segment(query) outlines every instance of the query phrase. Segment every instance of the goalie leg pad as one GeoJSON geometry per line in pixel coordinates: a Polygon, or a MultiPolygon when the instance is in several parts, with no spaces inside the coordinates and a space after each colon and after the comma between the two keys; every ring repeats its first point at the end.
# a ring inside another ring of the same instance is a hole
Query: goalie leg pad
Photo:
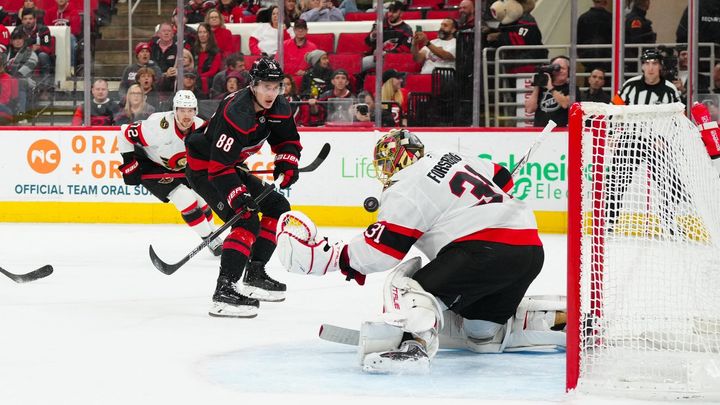
{"type": "Polygon", "coordinates": [[[523,298],[512,320],[512,330],[506,351],[542,351],[566,346],[566,334],[564,330],[566,321],[567,303],[566,297],[561,295],[540,295],[536,296],[527,296],[523,298]]]}
{"type": "Polygon", "coordinates": [[[424,374],[429,371],[430,359],[422,342],[414,340],[402,340],[406,333],[401,329],[381,321],[375,322],[367,321],[362,323],[359,334],[358,349],[358,357],[360,365],[364,372],[375,373],[424,374]]]}

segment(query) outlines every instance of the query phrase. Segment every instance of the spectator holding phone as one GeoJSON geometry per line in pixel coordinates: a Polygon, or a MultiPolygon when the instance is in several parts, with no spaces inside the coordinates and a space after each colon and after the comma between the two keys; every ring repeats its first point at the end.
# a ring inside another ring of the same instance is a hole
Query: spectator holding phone
{"type": "Polygon", "coordinates": [[[429,42],[425,33],[421,31],[421,26],[417,26],[413,39],[411,50],[415,62],[422,65],[421,74],[431,74],[436,67],[445,68],[455,68],[456,41],[455,34],[457,30],[457,22],[449,17],[442,20],[438,33],[439,37],[429,42]]]}
{"type": "Polygon", "coordinates": [[[308,22],[327,21],[344,21],[345,19],[342,11],[334,6],[332,0],[309,0],[310,9],[301,14],[300,18],[308,22]]]}

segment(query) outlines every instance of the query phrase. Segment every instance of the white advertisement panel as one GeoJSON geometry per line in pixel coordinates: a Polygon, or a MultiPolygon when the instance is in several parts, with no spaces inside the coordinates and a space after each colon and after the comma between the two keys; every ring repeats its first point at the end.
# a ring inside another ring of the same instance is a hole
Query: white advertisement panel
{"type": "MultiPolygon", "coordinates": [[[[156,201],[142,186],[125,186],[117,168],[122,160],[117,150],[115,137],[117,129],[67,130],[36,130],[25,129],[0,130],[0,167],[5,175],[0,178],[0,201],[115,202],[151,202],[156,201]]],[[[379,195],[381,190],[372,165],[372,151],[379,134],[371,131],[301,131],[303,150],[300,165],[305,166],[314,159],[324,143],[330,143],[332,149],[326,161],[314,172],[301,174],[300,181],[286,192],[293,205],[314,206],[361,206],[366,197],[379,195]]],[[[566,178],[567,132],[555,132],[548,136],[531,161],[516,178],[515,196],[528,202],[533,209],[547,211],[566,211],[566,178]]],[[[453,129],[445,131],[416,131],[428,150],[444,149],[491,159],[513,169],[540,133],[534,130],[511,131],[495,130],[478,131],[453,129]]],[[[261,153],[251,158],[248,163],[251,169],[273,168],[272,156],[267,145],[261,153]]]]}

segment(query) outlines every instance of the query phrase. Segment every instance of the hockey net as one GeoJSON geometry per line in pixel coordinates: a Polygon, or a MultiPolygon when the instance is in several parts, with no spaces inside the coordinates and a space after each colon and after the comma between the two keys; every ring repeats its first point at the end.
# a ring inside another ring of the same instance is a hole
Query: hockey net
{"type": "Polygon", "coordinates": [[[647,106],[619,106],[591,103],[574,104],[570,114],[568,264],[568,343],[567,386],[583,392],[672,399],[681,398],[720,398],[720,182],[694,124],[685,117],[683,104],[647,106]]]}

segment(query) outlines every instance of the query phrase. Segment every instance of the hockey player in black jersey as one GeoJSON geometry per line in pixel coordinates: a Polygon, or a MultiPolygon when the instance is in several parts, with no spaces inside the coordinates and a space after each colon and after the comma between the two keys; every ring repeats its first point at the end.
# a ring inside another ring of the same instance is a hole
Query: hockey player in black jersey
{"type": "Polygon", "coordinates": [[[277,218],[290,209],[289,202],[275,190],[256,206],[254,199],[264,188],[262,181],[242,169],[245,160],[260,150],[266,140],[275,154],[274,178],[285,175],[279,187],[287,188],[298,180],[298,162],[302,148],[289,104],[282,95],[283,73],[277,61],[263,56],[255,62],[250,72],[253,82],[246,88],[230,94],[222,101],[204,131],[195,132],[186,139],[188,158],[187,177],[194,190],[203,196],[217,214],[226,221],[247,207],[245,217],[234,226],[224,242],[219,276],[210,315],[226,317],[255,317],[259,306],[258,300],[283,301],[287,286],[267,276],[264,268],[275,250],[275,233],[277,218]],[[262,212],[262,221],[257,215],[262,212]]]}

